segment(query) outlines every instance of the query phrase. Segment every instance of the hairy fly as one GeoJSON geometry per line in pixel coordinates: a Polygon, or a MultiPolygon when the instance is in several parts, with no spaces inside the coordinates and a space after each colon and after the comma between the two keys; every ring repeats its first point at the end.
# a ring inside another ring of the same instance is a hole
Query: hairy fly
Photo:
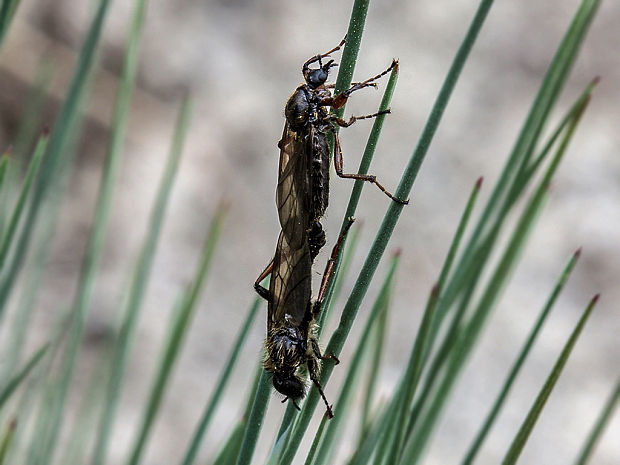
{"type": "Polygon", "coordinates": [[[316,301],[312,302],[311,279],[311,255],[307,241],[299,247],[293,247],[284,232],[280,233],[274,259],[258,278],[255,284],[256,291],[268,301],[267,336],[265,342],[265,351],[264,368],[271,373],[274,388],[293,402],[299,410],[298,401],[307,395],[303,376],[298,371],[305,364],[311,380],[318,390],[325,403],[329,418],[333,417],[333,412],[326,398],[318,378],[320,367],[320,360],[332,359],[339,363],[336,357],[332,354],[323,355],[320,350],[316,332],[316,320],[320,314],[324,296],[335,269],[345,237],[354,220],[351,218],[332,251],[331,256],[327,263],[316,301]],[[259,282],[271,274],[270,289],[263,288],[259,282]]]}

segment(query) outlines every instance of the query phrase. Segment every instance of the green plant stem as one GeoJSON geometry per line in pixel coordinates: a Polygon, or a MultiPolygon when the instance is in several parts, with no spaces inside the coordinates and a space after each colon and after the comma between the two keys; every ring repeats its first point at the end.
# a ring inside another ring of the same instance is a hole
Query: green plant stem
{"type": "Polygon", "coordinates": [[[516,463],[521,452],[543,408],[555,385],[587,320],[598,300],[599,295],[595,295],[590,302],[565,345],[549,376],[543,386],[541,390],[519,430],[502,462],[502,465],[511,465],[516,463]]]}
{"type": "Polygon", "coordinates": [[[171,375],[172,369],[178,357],[186,333],[191,323],[205,279],[208,274],[217,242],[220,235],[224,217],[228,207],[222,203],[216,213],[203,247],[203,251],[193,283],[186,293],[179,310],[173,313],[173,320],[168,338],[164,348],[147,402],[142,421],[127,464],[132,465],[137,465],[141,458],[149,435],[162,402],[163,396],[171,375]]]}
{"type": "Polygon", "coordinates": [[[176,176],[188,128],[191,112],[191,106],[188,100],[185,100],[179,112],[174,133],[173,140],[164,172],[158,190],[157,195],[149,221],[146,238],[140,253],[136,270],[132,280],[128,301],[112,361],[111,370],[106,391],[105,400],[106,408],[102,413],[93,459],[93,465],[102,465],[105,461],[105,457],[111,429],[116,411],[137,322],[138,315],[148,283],[157,245],[161,232],[171,192],[176,176]]]}
{"type": "Polygon", "coordinates": [[[23,369],[10,380],[0,391],[0,409],[11,395],[33,368],[37,365],[48,349],[48,344],[39,349],[26,364],[23,369]]]}
{"type": "Polygon", "coordinates": [[[22,187],[7,227],[3,234],[0,246],[0,270],[3,269],[8,253],[10,245],[12,244],[15,232],[23,211],[26,200],[31,189],[33,180],[38,172],[42,159],[46,149],[49,136],[47,130],[40,137],[27,171],[22,187]]]}
{"type": "MultiPolygon", "coordinates": [[[[41,207],[49,193],[53,184],[59,182],[67,173],[62,171],[69,165],[72,153],[70,141],[73,135],[88,86],[89,79],[95,59],[97,46],[100,38],[103,25],[111,0],[101,0],[82,49],[66,99],[58,118],[58,122],[53,131],[47,155],[44,159],[37,181],[34,187],[32,199],[20,236],[17,242],[7,276],[0,282],[0,313],[5,306],[25,258],[31,237],[36,225],[41,207]]],[[[45,437],[40,440],[45,441],[45,437]]]]}
{"type": "Polygon", "coordinates": [[[263,369],[259,380],[258,387],[255,392],[254,399],[244,434],[240,451],[236,461],[236,465],[248,465],[252,463],[252,458],[260,432],[267,407],[271,390],[271,376],[263,369]]]}
{"type": "Polygon", "coordinates": [[[250,309],[242,328],[232,346],[233,349],[228,359],[224,365],[224,369],[205,408],[188,449],[182,462],[183,465],[190,465],[194,463],[197,454],[201,443],[226,386],[228,382],[243,347],[260,306],[261,301],[257,297],[250,309]]]}
{"type": "Polygon", "coordinates": [[[594,450],[595,446],[605,427],[611,418],[615,408],[620,398],[620,378],[616,384],[615,388],[609,398],[602,410],[591,432],[588,436],[574,465],[586,465],[594,450]]]}
{"type": "Polygon", "coordinates": [[[527,357],[544,323],[573,269],[580,255],[579,249],[571,258],[562,273],[554,289],[542,310],[529,335],[518,357],[510,371],[498,396],[484,422],[478,434],[474,440],[463,461],[463,465],[468,465],[472,463],[474,459],[496,418],[512,386],[515,379],[527,357]]]}
{"type": "MultiPolygon", "coordinates": [[[[389,305],[389,299],[392,289],[394,276],[398,266],[400,254],[396,253],[391,261],[389,269],[380,291],[375,301],[361,335],[348,369],[346,376],[336,403],[334,407],[334,418],[330,421],[323,435],[324,437],[313,463],[317,465],[328,463],[328,455],[342,428],[344,422],[348,417],[348,407],[363,366],[362,362],[367,355],[370,346],[369,339],[380,315],[386,313],[389,305]]],[[[322,433],[318,431],[317,435],[322,433]]]]}

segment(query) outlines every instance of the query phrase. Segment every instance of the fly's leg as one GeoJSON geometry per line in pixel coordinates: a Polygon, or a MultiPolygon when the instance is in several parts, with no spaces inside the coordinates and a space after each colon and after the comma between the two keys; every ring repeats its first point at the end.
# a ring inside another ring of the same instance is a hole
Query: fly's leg
{"type": "Polygon", "coordinates": [[[332,409],[325,395],[321,384],[318,378],[318,364],[313,358],[307,361],[309,375],[311,380],[318,390],[326,406],[327,414],[330,419],[334,416],[332,409]]]}
{"type": "MultiPolygon", "coordinates": [[[[314,63],[318,61],[320,67],[323,67],[321,62],[322,58],[328,57],[332,53],[337,51],[345,44],[346,40],[346,35],[337,46],[325,53],[317,55],[307,60],[304,64],[302,68],[302,72],[304,76],[309,72],[309,66],[314,63]]],[[[335,66],[337,65],[332,65],[335,66]]]]}
{"type": "Polygon", "coordinates": [[[300,407],[299,406],[295,400],[291,398],[287,397],[285,397],[281,402],[281,403],[285,403],[288,400],[290,400],[293,404],[295,408],[299,411],[301,411],[300,407]]]}
{"type": "Polygon", "coordinates": [[[396,202],[403,205],[406,205],[410,202],[407,200],[402,200],[395,197],[390,192],[386,190],[384,186],[378,182],[375,175],[361,174],[343,173],[343,158],[341,146],[338,133],[334,132],[334,160],[335,170],[338,176],[342,178],[346,178],[369,182],[374,184],[391,199],[396,202]]]}
{"type": "Polygon", "coordinates": [[[315,338],[311,339],[311,343],[313,352],[316,357],[321,360],[333,360],[335,365],[338,365],[340,362],[338,358],[333,353],[325,354],[321,354],[320,348],[315,338]]]}
{"type": "Polygon", "coordinates": [[[331,98],[322,100],[321,103],[322,106],[326,105],[330,106],[334,109],[338,109],[343,107],[352,93],[366,87],[377,87],[374,82],[390,72],[394,69],[398,70],[398,60],[394,59],[391,64],[387,69],[375,76],[361,82],[352,84],[350,88],[331,98]]]}
{"type": "MultiPolygon", "coordinates": [[[[329,89],[333,89],[337,86],[336,85],[335,83],[332,83],[328,84],[324,84],[323,87],[329,89]]],[[[368,83],[363,87],[374,87],[375,89],[378,87],[376,83],[368,83]]],[[[351,86],[356,86],[362,84],[361,82],[355,82],[351,83],[351,86]]]]}
{"type": "Polygon", "coordinates": [[[332,115],[330,118],[331,122],[341,127],[348,127],[355,123],[358,120],[374,118],[378,116],[383,115],[390,114],[392,110],[388,109],[371,114],[359,116],[351,116],[349,120],[347,121],[341,118],[332,115]]]}
{"type": "Polygon", "coordinates": [[[350,217],[343,231],[333,249],[330,257],[326,265],[317,299],[313,306],[312,312],[315,319],[319,316],[323,300],[328,287],[334,275],[335,268],[339,258],[341,250],[349,230],[355,220],[354,218],[350,217]]]}
{"type": "Polygon", "coordinates": [[[272,273],[274,262],[273,258],[268,265],[259,276],[255,282],[254,287],[255,291],[263,298],[269,302],[271,299],[271,294],[269,290],[264,287],[260,284],[264,279],[272,273]]]}

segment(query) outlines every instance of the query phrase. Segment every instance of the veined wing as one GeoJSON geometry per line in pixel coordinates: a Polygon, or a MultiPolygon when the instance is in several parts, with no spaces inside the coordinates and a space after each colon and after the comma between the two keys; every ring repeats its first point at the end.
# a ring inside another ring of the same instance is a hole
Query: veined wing
{"type": "Polygon", "coordinates": [[[301,325],[311,298],[311,259],[307,241],[304,241],[301,247],[292,247],[283,231],[279,237],[273,264],[270,286],[271,299],[268,308],[268,330],[279,323],[286,321],[296,326],[301,325]]]}
{"type": "Polygon", "coordinates": [[[311,217],[312,188],[309,161],[311,154],[307,152],[312,149],[312,135],[313,129],[310,124],[307,129],[296,131],[291,130],[287,122],[285,126],[282,138],[279,143],[280,153],[278,182],[276,190],[276,202],[281,228],[288,240],[289,245],[293,248],[301,248],[306,239],[306,231],[310,225],[311,217]]]}

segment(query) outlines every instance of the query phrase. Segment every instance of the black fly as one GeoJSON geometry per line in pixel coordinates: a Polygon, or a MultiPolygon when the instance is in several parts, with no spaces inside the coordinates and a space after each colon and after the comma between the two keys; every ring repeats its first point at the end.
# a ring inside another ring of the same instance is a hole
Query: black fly
{"type": "Polygon", "coordinates": [[[337,66],[332,59],[323,64],[323,59],[341,48],[345,41],[344,38],[340,44],[328,52],[312,57],[303,64],[302,71],[305,83],[299,86],[289,98],[285,107],[286,121],[282,137],[278,144],[280,150],[279,173],[276,194],[277,207],[282,230],[291,244],[297,245],[305,238],[292,235],[299,228],[291,222],[300,222],[307,230],[312,261],[325,243],[325,236],[319,221],[327,208],[329,195],[329,149],[326,135],[331,132],[334,136],[334,159],[335,171],[339,177],[359,180],[375,183],[390,199],[406,205],[409,201],[397,199],[380,184],[374,175],[343,173],[343,159],[341,146],[336,127],[348,127],[358,120],[375,117],[381,114],[389,113],[389,110],[369,115],[353,117],[346,121],[330,113],[329,109],[341,109],[354,91],[367,87],[376,87],[375,81],[399,66],[396,60],[383,72],[362,82],[355,83],[348,89],[334,96],[330,89],[335,86],[326,84],[330,68],[337,66]],[[317,61],[319,67],[315,69],[309,67],[317,61]]]}
{"type": "Polygon", "coordinates": [[[344,40],[327,53],[314,56],[305,62],[302,68],[305,83],[298,87],[288,100],[285,109],[286,122],[282,138],[278,144],[280,151],[279,171],[276,198],[281,231],[273,260],[261,274],[255,283],[255,290],[268,301],[268,316],[264,368],[273,375],[273,386],[298,408],[297,402],[306,395],[306,387],[298,369],[305,364],[310,378],[317,388],[325,403],[329,417],[334,416],[318,379],[320,360],[331,358],[338,362],[334,355],[321,355],[316,333],[316,323],[327,287],[332,278],[342,245],[353,220],[351,219],[335,246],[326,267],[317,299],[312,303],[311,279],[312,263],[325,243],[325,235],[320,222],[328,205],[329,191],[329,150],[327,135],[332,132],[334,139],[334,163],[337,176],[374,183],[391,199],[404,205],[407,201],[396,198],[383,187],[373,175],[343,174],[342,151],[336,128],[349,126],[359,119],[373,118],[390,110],[344,120],[331,113],[330,109],[342,108],[353,91],[376,85],[374,82],[398,66],[396,59],[384,72],[362,82],[352,84],[350,88],[334,96],[331,90],[334,86],[326,84],[330,68],[336,66],[332,59],[323,64],[323,59],[341,48],[344,40]],[[259,283],[271,274],[270,289],[263,288],[259,283]],[[318,63],[318,69],[310,68],[314,63],[318,63]]]}
{"type": "Polygon", "coordinates": [[[299,410],[297,401],[306,396],[306,387],[302,377],[297,371],[305,363],[311,380],[317,388],[326,405],[328,416],[333,418],[333,412],[326,398],[318,378],[320,367],[320,360],[332,359],[339,363],[338,359],[332,354],[322,355],[316,337],[316,320],[320,314],[323,299],[335,269],[345,237],[354,220],[350,218],[345,229],[334,247],[325,269],[317,299],[313,304],[311,300],[311,256],[307,241],[300,248],[292,247],[283,231],[280,234],[274,259],[258,278],[255,284],[256,291],[268,301],[267,336],[265,342],[265,353],[264,368],[273,375],[272,381],[275,389],[293,402],[299,410]],[[270,288],[266,289],[259,284],[267,275],[271,275],[270,288]]]}

